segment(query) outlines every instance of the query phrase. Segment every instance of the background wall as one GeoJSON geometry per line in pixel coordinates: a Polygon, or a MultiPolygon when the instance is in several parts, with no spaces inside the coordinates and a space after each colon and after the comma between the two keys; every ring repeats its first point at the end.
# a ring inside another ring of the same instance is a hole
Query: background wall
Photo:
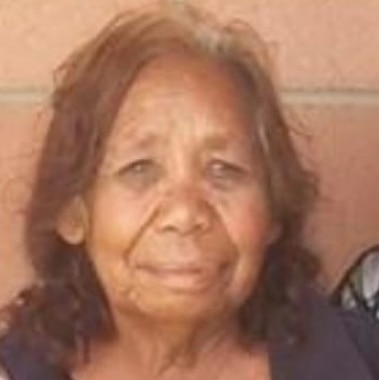
{"type": "MultiPolygon", "coordinates": [[[[379,240],[379,54],[379,2],[375,0],[329,0],[315,1],[293,0],[195,0],[191,2],[214,11],[223,19],[240,17],[253,25],[270,45],[275,60],[277,77],[285,104],[296,121],[298,132],[307,137],[298,144],[305,160],[320,173],[323,196],[309,229],[310,240],[325,262],[325,281],[332,286],[359,251],[379,240]]],[[[23,209],[31,183],[33,163],[43,134],[47,100],[52,87],[53,71],[68,53],[84,41],[120,10],[143,3],[137,0],[94,0],[88,1],[66,0],[0,0],[0,250],[0,302],[6,300],[30,279],[31,272],[25,260],[22,239],[23,209]]]]}

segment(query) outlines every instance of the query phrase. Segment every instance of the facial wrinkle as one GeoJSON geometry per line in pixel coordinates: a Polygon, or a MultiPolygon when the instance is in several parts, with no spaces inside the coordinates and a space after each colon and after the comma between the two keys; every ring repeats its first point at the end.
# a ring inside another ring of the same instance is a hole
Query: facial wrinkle
{"type": "Polygon", "coordinates": [[[125,255],[129,260],[134,255],[130,255],[134,250],[138,243],[145,233],[154,222],[159,214],[159,210],[160,196],[157,196],[156,200],[151,202],[151,205],[145,214],[136,230],[135,234],[131,237],[129,245],[125,249],[125,255]]]}
{"type": "Polygon", "coordinates": [[[195,116],[188,108],[188,103],[193,101],[189,95],[178,90],[174,90],[168,95],[174,97],[173,102],[176,109],[171,108],[171,112],[166,115],[169,120],[167,134],[167,145],[163,146],[163,149],[168,149],[171,154],[163,154],[167,160],[166,166],[170,169],[174,170],[179,170],[178,174],[180,174],[183,178],[188,177],[192,182],[193,180],[202,181],[199,175],[201,171],[201,161],[203,158],[204,142],[204,138],[207,132],[207,116],[205,112],[198,112],[195,116]],[[177,111],[180,107],[183,111],[180,113],[186,116],[179,119],[177,111]]]}
{"type": "MultiPolygon", "coordinates": [[[[202,168],[200,167],[203,154],[209,154],[208,150],[213,151],[217,149],[224,151],[230,149],[230,145],[222,132],[216,136],[208,135],[204,130],[207,124],[206,119],[206,114],[202,112],[202,119],[199,123],[199,113],[193,121],[187,119],[183,121],[177,120],[173,117],[170,118],[172,130],[168,132],[170,140],[167,145],[173,151],[173,155],[166,155],[167,161],[167,166],[174,170],[181,170],[182,180],[187,181],[186,186],[191,186],[191,191],[202,192],[193,196],[200,197],[199,202],[205,202],[201,207],[209,208],[207,211],[197,211],[210,213],[211,223],[216,223],[218,226],[218,231],[222,230],[221,236],[228,235],[228,242],[225,241],[225,245],[228,246],[228,256],[237,249],[231,237],[227,232],[227,229],[223,220],[222,213],[220,209],[221,201],[218,208],[214,200],[210,199],[208,190],[202,182],[202,168]],[[181,128],[180,123],[187,123],[190,122],[195,126],[192,128],[181,128]],[[207,147],[207,140],[215,142],[215,146],[207,147]],[[183,156],[183,152],[191,151],[190,157],[183,156]],[[194,145],[192,140],[197,140],[194,145]]],[[[211,252],[217,248],[216,237],[210,238],[215,233],[211,231],[207,236],[196,236],[196,242],[203,250],[211,252]]],[[[189,100],[183,99],[184,103],[189,100]]],[[[192,240],[195,236],[191,236],[192,240]]]]}

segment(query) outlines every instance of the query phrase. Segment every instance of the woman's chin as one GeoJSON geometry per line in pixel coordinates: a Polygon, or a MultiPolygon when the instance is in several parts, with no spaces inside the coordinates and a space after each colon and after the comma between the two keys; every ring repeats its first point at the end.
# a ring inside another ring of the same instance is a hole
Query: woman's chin
{"type": "Polygon", "coordinates": [[[225,312],[228,308],[226,301],[219,292],[217,293],[208,289],[208,291],[201,291],[195,287],[190,286],[186,287],[181,282],[179,287],[176,282],[174,287],[166,289],[154,289],[154,292],[137,295],[131,300],[124,300],[118,303],[118,308],[123,314],[145,318],[152,321],[193,323],[215,318],[225,312]]]}

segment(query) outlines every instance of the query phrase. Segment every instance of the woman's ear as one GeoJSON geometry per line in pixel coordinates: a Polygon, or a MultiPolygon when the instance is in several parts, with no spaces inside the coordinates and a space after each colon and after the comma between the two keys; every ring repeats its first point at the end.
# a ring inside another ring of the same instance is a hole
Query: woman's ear
{"type": "Polygon", "coordinates": [[[86,205],[82,197],[77,196],[72,199],[67,204],[63,209],[58,217],[56,224],[56,230],[62,239],[68,243],[74,245],[78,245],[84,241],[87,229],[87,212],[86,205]]]}

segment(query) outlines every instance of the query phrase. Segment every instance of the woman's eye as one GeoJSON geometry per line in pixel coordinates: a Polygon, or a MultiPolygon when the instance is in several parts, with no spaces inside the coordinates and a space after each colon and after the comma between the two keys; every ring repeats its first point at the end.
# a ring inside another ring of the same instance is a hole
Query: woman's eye
{"type": "Polygon", "coordinates": [[[160,170],[158,165],[154,161],[150,159],[139,159],[129,163],[123,167],[118,171],[118,175],[124,183],[137,189],[142,189],[151,185],[158,180],[160,174],[160,170]]]}
{"type": "Polygon", "coordinates": [[[207,171],[210,178],[214,183],[220,186],[224,187],[233,185],[237,185],[248,175],[247,170],[243,167],[237,164],[222,160],[215,160],[210,162],[207,171]]]}

